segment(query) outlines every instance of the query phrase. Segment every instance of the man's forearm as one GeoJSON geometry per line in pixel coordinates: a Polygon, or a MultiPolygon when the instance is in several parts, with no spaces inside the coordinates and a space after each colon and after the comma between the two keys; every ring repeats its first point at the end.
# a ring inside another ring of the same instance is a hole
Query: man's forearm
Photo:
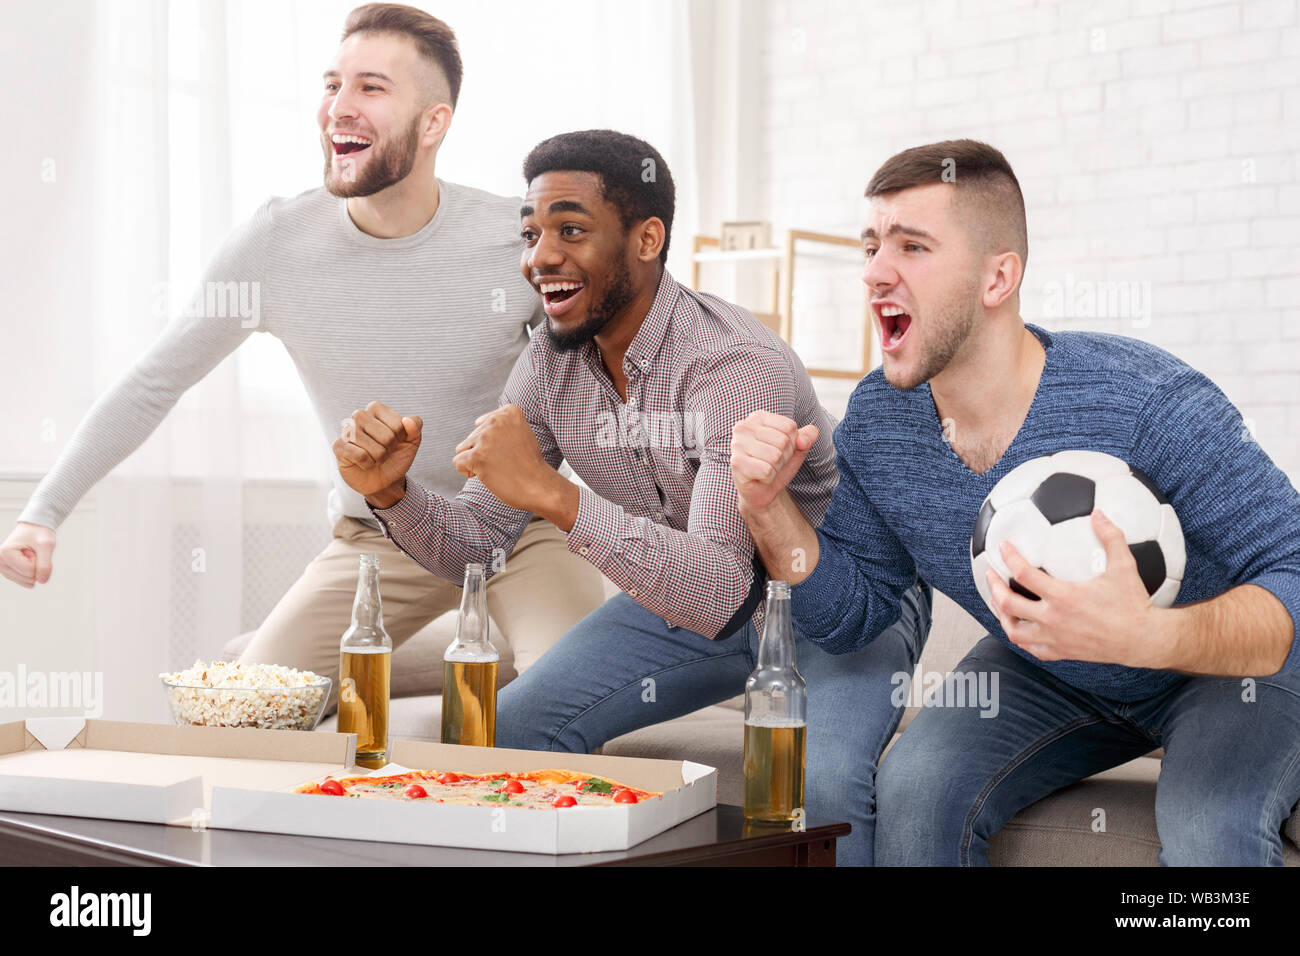
{"type": "Polygon", "coordinates": [[[1287,609],[1269,590],[1247,583],[1236,587],[1213,599],[1186,606],[1159,611],[1161,638],[1167,647],[1165,669],[1191,674],[1239,677],[1272,675],[1279,671],[1288,656],[1293,640],[1293,623],[1287,609]]]}
{"type": "Polygon", "coordinates": [[[760,511],[752,511],[742,506],[740,512],[753,537],[770,579],[789,581],[791,585],[799,584],[809,576],[815,568],[819,557],[819,541],[816,533],[786,490],[782,490],[769,507],[760,511]]]}
{"type": "Polygon", "coordinates": [[[479,484],[474,494],[464,491],[453,500],[423,488],[417,481],[398,482],[389,489],[367,496],[366,500],[396,546],[428,571],[451,582],[461,581],[467,563],[482,563],[489,566],[489,575],[502,568],[501,560],[513,550],[529,519],[528,512],[509,511],[479,484]],[[385,509],[379,503],[396,496],[396,500],[385,509]]]}

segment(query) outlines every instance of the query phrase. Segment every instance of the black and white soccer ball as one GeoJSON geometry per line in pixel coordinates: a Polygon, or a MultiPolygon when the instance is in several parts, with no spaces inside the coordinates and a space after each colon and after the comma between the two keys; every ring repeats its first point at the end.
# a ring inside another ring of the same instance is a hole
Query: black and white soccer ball
{"type": "Polygon", "coordinates": [[[1015,592],[1035,600],[1037,596],[1013,579],[999,552],[1001,542],[1009,540],[1028,561],[1056,579],[1083,583],[1106,570],[1106,550],[1092,528],[1090,513],[1096,507],[1123,531],[1153,605],[1171,607],[1181,587],[1186,559],[1184,539],[1175,510],[1147,476],[1117,457],[1096,451],[1073,450],[1040,457],[1023,463],[999,480],[980,507],[970,546],[971,566],[976,586],[985,603],[993,610],[985,569],[991,567],[1015,592]]]}

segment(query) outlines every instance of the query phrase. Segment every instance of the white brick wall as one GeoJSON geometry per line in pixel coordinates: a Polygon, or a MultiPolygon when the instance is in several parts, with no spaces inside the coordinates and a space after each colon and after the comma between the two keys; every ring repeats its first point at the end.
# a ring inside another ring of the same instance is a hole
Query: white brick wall
{"type": "MultiPolygon", "coordinates": [[[[777,225],[855,235],[861,227],[862,189],[879,163],[903,147],[965,135],[991,142],[1008,156],[1026,192],[1030,237],[1029,266],[1022,292],[1022,315],[1051,329],[1085,328],[1129,334],[1168,349],[1211,376],[1254,424],[1256,437],[1284,471],[1300,478],[1300,9],[1297,0],[926,0],[914,3],[835,0],[766,0],[759,190],[754,208],[777,225]],[[1150,323],[1130,318],[1049,318],[1045,314],[1049,284],[1120,281],[1150,283],[1150,323]]],[[[828,387],[827,405],[837,404],[842,388],[828,387]]]]}

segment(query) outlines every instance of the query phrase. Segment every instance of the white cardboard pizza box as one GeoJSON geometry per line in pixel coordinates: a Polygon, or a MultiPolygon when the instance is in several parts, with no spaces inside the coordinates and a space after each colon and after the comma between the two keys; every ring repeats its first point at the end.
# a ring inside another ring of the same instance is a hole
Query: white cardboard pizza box
{"type": "Polygon", "coordinates": [[[629,805],[538,810],[506,807],[469,807],[342,799],[291,792],[309,780],[367,772],[354,766],[356,735],[130,723],[61,716],[0,724],[0,809],[164,823],[380,841],[548,853],[591,852],[626,849],[716,805],[716,770],[689,762],[525,751],[394,741],[391,758],[402,766],[478,772],[517,771],[550,767],[588,772],[635,787],[663,792],[663,797],[629,805]]]}
{"type": "Polygon", "coordinates": [[[181,825],[206,822],[213,787],[256,780],[285,787],[351,765],[355,756],[355,735],[329,734],[122,722],[74,717],[47,717],[0,724],[0,809],[181,825]]]}
{"type": "Polygon", "coordinates": [[[481,807],[343,799],[291,792],[271,787],[246,788],[220,787],[214,789],[210,825],[228,828],[431,845],[547,853],[595,852],[625,849],[716,806],[716,769],[691,762],[444,745],[400,740],[392,743],[390,758],[400,768],[449,770],[470,773],[556,768],[592,773],[630,786],[663,793],[663,797],[605,807],[574,807],[557,810],[514,807],[481,807]]]}

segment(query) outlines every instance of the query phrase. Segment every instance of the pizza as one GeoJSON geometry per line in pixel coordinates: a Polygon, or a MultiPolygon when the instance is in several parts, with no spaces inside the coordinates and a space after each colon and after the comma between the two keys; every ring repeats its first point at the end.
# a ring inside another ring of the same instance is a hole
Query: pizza
{"type": "Polygon", "coordinates": [[[431,770],[415,770],[393,775],[329,776],[318,782],[313,781],[295,788],[296,793],[388,800],[486,806],[505,806],[541,809],[632,804],[648,799],[663,797],[661,793],[630,787],[591,774],[562,770],[544,769],[515,773],[474,774],[431,770]]]}

